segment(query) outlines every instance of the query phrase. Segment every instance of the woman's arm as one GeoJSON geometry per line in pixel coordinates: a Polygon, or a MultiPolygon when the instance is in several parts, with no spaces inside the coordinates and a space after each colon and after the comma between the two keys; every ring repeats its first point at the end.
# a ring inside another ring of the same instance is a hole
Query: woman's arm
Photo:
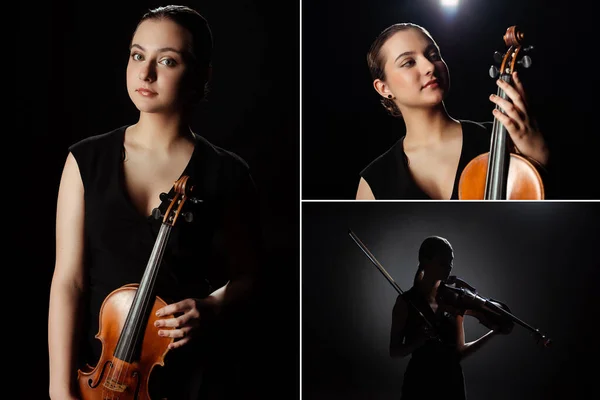
{"type": "Polygon", "coordinates": [[[456,315],[457,341],[457,349],[460,355],[461,359],[463,359],[478,350],[493,337],[496,336],[496,331],[491,330],[476,340],[466,343],[465,344],[464,322],[464,315],[456,315]]]}
{"type": "Polygon", "coordinates": [[[234,195],[228,199],[223,212],[222,229],[217,235],[219,239],[215,241],[216,251],[224,255],[226,272],[229,280],[204,298],[188,298],[175,303],[169,304],[157,311],[157,316],[170,315],[180,313],[180,316],[156,321],[154,326],[176,328],[171,330],[159,330],[159,334],[179,339],[170,344],[171,349],[179,348],[190,342],[194,332],[201,328],[201,321],[208,322],[229,315],[235,314],[240,315],[239,310],[251,304],[257,288],[257,282],[260,278],[262,251],[262,235],[257,198],[253,182],[249,173],[234,195]]]}
{"type": "Polygon", "coordinates": [[[361,177],[359,183],[356,196],[356,200],[375,200],[375,198],[369,185],[364,178],[361,177]]]}
{"type": "Polygon", "coordinates": [[[216,314],[229,307],[235,309],[244,303],[255,291],[257,281],[260,276],[262,260],[263,237],[260,210],[257,192],[252,177],[248,173],[243,181],[236,197],[232,199],[225,213],[222,250],[227,258],[227,271],[230,278],[226,285],[214,291],[205,301],[206,305],[212,306],[216,314]]]}
{"type": "Polygon", "coordinates": [[[410,354],[426,342],[431,337],[426,334],[425,328],[421,333],[423,334],[417,336],[411,341],[406,341],[406,323],[408,315],[408,308],[407,304],[400,295],[398,297],[392,311],[392,325],[391,330],[389,351],[392,358],[402,358],[410,354]]]}
{"type": "Polygon", "coordinates": [[[78,321],[80,300],[84,291],[84,275],[83,264],[84,242],[84,210],[83,185],[75,158],[69,153],[64,166],[59,188],[57,203],[56,226],[56,253],[55,266],[50,289],[48,324],[48,337],[50,370],[49,391],[51,399],[69,399],[76,398],[76,362],[78,341],[78,321]]]}

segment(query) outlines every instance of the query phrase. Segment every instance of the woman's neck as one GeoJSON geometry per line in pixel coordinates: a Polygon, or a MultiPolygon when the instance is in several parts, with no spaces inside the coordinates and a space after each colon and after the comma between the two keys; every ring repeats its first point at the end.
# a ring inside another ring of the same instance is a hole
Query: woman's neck
{"type": "Polygon", "coordinates": [[[439,279],[431,280],[424,278],[420,283],[418,288],[421,293],[426,299],[430,303],[435,303],[437,293],[437,289],[441,281],[439,279]]]}
{"type": "Polygon", "coordinates": [[[137,146],[152,150],[168,150],[176,144],[180,142],[182,138],[191,138],[192,134],[190,128],[179,114],[175,115],[141,113],[138,122],[129,128],[131,134],[129,139],[134,141],[137,146]]]}
{"type": "Polygon", "coordinates": [[[406,110],[403,111],[403,116],[406,129],[406,136],[404,140],[405,147],[418,147],[439,144],[444,138],[444,133],[447,132],[449,127],[459,124],[459,121],[450,117],[442,103],[441,107],[422,109],[423,108],[406,110]]]}

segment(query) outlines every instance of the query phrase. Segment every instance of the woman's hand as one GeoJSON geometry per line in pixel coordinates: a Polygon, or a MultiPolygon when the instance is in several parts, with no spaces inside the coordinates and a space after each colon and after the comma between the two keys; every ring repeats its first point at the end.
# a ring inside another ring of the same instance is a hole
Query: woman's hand
{"type": "Polygon", "coordinates": [[[493,110],[494,117],[505,126],[516,148],[517,152],[535,161],[543,166],[547,165],[549,154],[548,148],[535,120],[529,113],[527,105],[525,92],[522,83],[518,77],[517,72],[513,72],[512,76],[513,86],[501,79],[497,79],[497,85],[504,91],[511,101],[506,100],[496,95],[491,95],[490,100],[502,109],[504,113],[497,109],[493,110]]]}
{"type": "Polygon", "coordinates": [[[207,320],[214,317],[215,311],[209,301],[204,299],[193,299],[189,298],[166,306],[158,310],[156,316],[173,315],[177,315],[173,318],[161,319],[155,321],[155,326],[172,328],[174,329],[159,329],[158,334],[164,337],[171,337],[176,339],[169,345],[169,349],[173,349],[181,347],[190,342],[199,328],[201,320],[207,320]]]}

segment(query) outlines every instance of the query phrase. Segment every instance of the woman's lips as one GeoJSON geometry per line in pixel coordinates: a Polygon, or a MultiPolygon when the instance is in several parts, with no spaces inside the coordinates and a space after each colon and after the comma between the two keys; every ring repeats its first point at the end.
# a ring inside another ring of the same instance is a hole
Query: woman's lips
{"type": "Polygon", "coordinates": [[[152,97],[157,95],[157,93],[152,91],[148,89],[140,88],[139,87],[136,91],[143,96],[148,97],[152,97]]]}

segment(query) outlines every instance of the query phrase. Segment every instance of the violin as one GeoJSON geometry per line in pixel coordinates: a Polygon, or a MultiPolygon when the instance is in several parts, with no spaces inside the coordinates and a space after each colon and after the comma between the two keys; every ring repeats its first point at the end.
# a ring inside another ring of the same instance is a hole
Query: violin
{"type": "Polygon", "coordinates": [[[461,279],[451,275],[446,281],[441,282],[437,290],[436,301],[442,306],[444,310],[456,314],[462,314],[472,316],[479,320],[480,323],[490,329],[503,334],[508,334],[512,331],[515,324],[518,324],[529,330],[535,337],[536,341],[545,347],[549,347],[552,341],[538,330],[524,322],[511,313],[510,308],[504,303],[494,299],[484,297],[478,294],[475,288],[474,288],[461,279]]]}
{"type": "MultiPolygon", "coordinates": [[[[494,118],[489,152],[481,154],[468,163],[461,174],[459,181],[458,195],[460,200],[543,200],[545,196],[544,185],[540,174],[536,166],[528,159],[519,153],[502,123],[494,118]]],[[[512,75],[518,65],[529,68],[532,62],[530,56],[522,54],[534,48],[531,46],[523,47],[524,33],[515,26],[510,26],[503,37],[508,50],[503,55],[496,51],[495,59],[501,63],[500,68],[492,66],[489,72],[492,78],[501,79],[511,85],[512,75]]],[[[496,94],[502,98],[511,101],[504,91],[499,87],[496,94]]],[[[500,107],[496,105],[496,109],[502,112],[500,107]]]]}
{"type": "MultiPolygon", "coordinates": [[[[189,212],[182,212],[183,208],[187,201],[197,203],[202,201],[190,196],[194,186],[188,182],[189,176],[183,176],[174,183],[174,196],[170,200],[166,193],[161,193],[161,201],[167,199],[172,201],[163,215],[157,207],[152,214],[155,219],[163,218],[159,232],[140,283],[127,284],[111,292],[104,300],[100,310],[100,328],[96,336],[102,343],[102,353],[95,367],[88,365],[78,371],[78,383],[82,400],[103,400],[107,399],[130,400],[150,400],[149,385],[151,373],[155,366],[164,366],[164,358],[168,351],[169,344],[173,342],[174,338],[158,336],[158,328],[153,325],[157,318],[155,312],[168,304],[153,293],[159,269],[172,227],[182,217],[189,223],[194,216],[189,212]]],[[[162,327],[161,329],[175,329],[162,327]]]]}

